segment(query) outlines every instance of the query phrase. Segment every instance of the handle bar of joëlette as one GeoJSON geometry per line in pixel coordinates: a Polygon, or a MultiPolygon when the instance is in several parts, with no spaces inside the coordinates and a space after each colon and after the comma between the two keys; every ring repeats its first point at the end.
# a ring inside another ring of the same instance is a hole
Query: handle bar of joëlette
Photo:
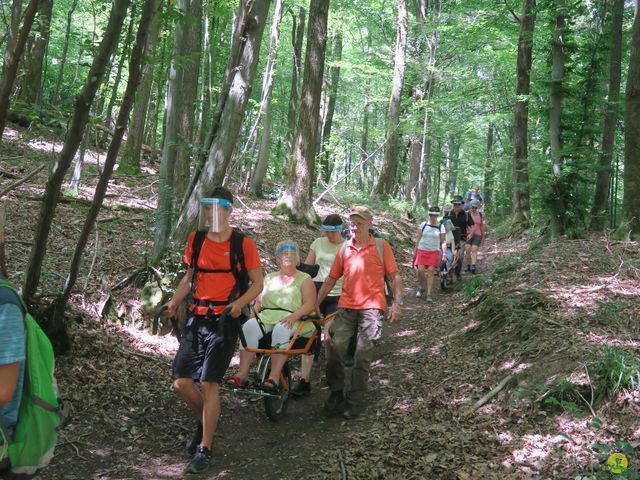
{"type": "Polygon", "coordinates": [[[320,331],[320,325],[325,323],[336,316],[338,312],[334,312],[330,314],[322,317],[313,314],[305,315],[300,318],[298,326],[288,345],[287,349],[274,349],[246,348],[246,340],[241,328],[239,333],[241,343],[246,352],[264,354],[283,354],[290,355],[307,354],[320,331]],[[299,336],[307,322],[312,322],[316,328],[312,332],[303,348],[294,349],[293,346],[298,338],[305,338],[299,336]]]}
{"type": "MultiPolygon", "coordinates": [[[[152,324],[152,334],[156,335],[158,331],[159,320],[163,313],[168,309],[167,305],[163,305],[155,312],[152,324]]],[[[181,337],[181,333],[179,329],[176,317],[171,317],[170,320],[172,327],[172,332],[180,343],[181,337]]]]}

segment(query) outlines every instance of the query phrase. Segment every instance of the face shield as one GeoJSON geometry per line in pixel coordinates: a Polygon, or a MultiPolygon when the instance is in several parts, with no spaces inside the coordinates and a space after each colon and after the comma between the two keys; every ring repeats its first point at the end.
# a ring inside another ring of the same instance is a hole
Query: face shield
{"type": "Polygon", "coordinates": [[[227,225],[228,213],[231,208],[231,204],[227,199],[213,198],[204,198],[200,200],[200,203],[198,229],[204,231],[209,231],[215,233],[223,231],[227,225]]]}
{"type": "Polygon", "coordinates": [[[282,265],[289,265],[293,264],[295,267],[299,262],[299,249],[297,245],[293,242],[280,242],[276,248],[276,255],[278,259],[282,265]]]}

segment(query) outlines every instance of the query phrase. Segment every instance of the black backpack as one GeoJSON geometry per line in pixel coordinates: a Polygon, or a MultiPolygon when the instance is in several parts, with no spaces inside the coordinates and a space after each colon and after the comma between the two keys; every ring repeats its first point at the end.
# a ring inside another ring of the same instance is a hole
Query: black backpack
{"type": "Polygon", "coordinates": [[[230,238],[230,265],[229,269],[200,269],[198,266],[198,260],[203,244],[208,232],[200,230],[196,231],[193,242],[192,251],[189,267],[193,269],[191,285],[191,291],[192,295],[195,293],[198,273],[232,273],[235,279],[235,284],[229,295],[228,301],[230,302],[243,295],[249,289],[249,278],[244,256],[243,247],[243,241],[246,235],[234,228],[230,238]]]}

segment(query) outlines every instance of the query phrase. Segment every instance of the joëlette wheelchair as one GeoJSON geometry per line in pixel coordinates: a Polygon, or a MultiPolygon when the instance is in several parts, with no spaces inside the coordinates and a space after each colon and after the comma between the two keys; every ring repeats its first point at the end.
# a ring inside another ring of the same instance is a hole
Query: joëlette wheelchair
{"type": "Polygon", "coordinates": [[[242,387],[225,384],[223,388],[238,396],[247,396],[262,397],[267,417],[273,421],[278,421],[286,416],[292,380],[291,373],[290,356],[297,355],[318,354],[320,350],[322,325],[335,316],[336,312],[321,318],[314,314],[301,317],[299,324],[286,349],[274,349],[271,345],[271,333],[265,334],[255,349],[246,347],[246,340],[241,328],[239,335],[244,351],[257,354],[257,364],[250,374],[248,386],[242,387]],[[260,387],[269,375],[271,366],[271,354],[286,354],[288,358],[282,368],[279,379],[280,385],[278,391],[272,392],[264,390],[260,387]],[[312,322],[314,327],[309,336],[301,336],[308,322],[312,322]]]}
{"type": "Polygon", "coordinates": [[[452,279],[450,277],[451,273],[453,272],[459,261],[460,255],[460,247],[456,246],[453,250],[453,259],[449,266],[445,256],[442,256],[442,260],[440,264],[439,272],[440,284],[442,291],[446,290],[452,283],[452,279]]]}

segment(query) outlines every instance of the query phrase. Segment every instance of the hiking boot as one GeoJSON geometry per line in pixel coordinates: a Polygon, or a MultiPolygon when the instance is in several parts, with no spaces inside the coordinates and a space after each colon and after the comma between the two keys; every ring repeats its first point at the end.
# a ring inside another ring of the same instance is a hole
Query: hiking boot
{"type": "Polygon", "coordinates": [[[426,301],[430,303],[431,302],[433,302],[433,299],[431,295],[429,295],[426,297],[426,301]]]}
{"type": "Polygon", "coordinates": [[[200,473],[204,471],[213,465],[213,457],[210,449],[204,446],[198,446],[195,454],[193,458],[187,467],[186,472],[189,473],[200,473]]]}
{"type": "Polygon", "coordinates": [[[327,413],[331,415],[337,415],[343,413],[344,409],[344,396],[342,391],[332,391],[329,398],[324,402],[324,408],[327,413]]]}
{"type": "Polygon", "coordinates": [[[185,447],[187,451],[190,455],[195,455],[198,446],[202,440],[203,430],[202,424],[199,423],[196,431],[192,437],[186,443],[185,447]]]}
{"type": "Polygon", "coordinates": [[[343,413],[343,418],[346,420],[351,420],[355,419],[359,417],[361,413],[361,411],[359,407],[353,404],[349,403],[343,413]]]}
{"type": "Polygon", "coordinates": [[[471,272],[472,274],[476,274],[476,266],[474,263],[471,267],[471,272]]]}
{"type": "Polygon", "coordinates": [[[425,291],[426,290],[421,288],[416,291],[416,298],[420,298],[424,295],[425,291]]]}
{"type": "Polygon", "coordinates": [[[302,397],[310,394],[311,389],[310,382],[307,382],[305,379],[301,378],[292,388],[290,392],[292,396],[298,397],[302,397]]]}
{"type": "Polygon", "coordinates": [[[465,269],[465,273],[466,271],[467,273],[471,271],[471,265],[468,264],[465,269]]]}

